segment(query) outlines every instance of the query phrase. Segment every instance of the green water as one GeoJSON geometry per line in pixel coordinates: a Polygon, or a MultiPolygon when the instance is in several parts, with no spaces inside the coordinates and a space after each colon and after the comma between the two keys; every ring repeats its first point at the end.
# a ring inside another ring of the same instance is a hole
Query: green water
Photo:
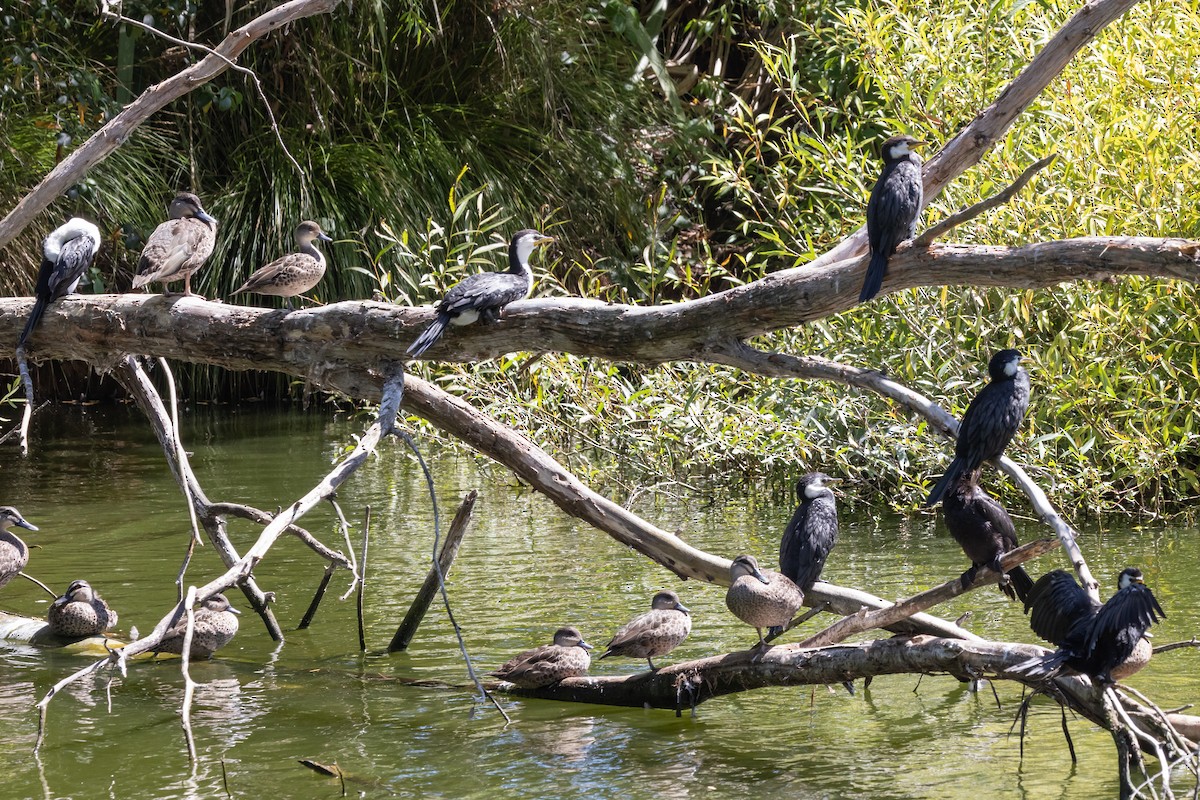
{"type": "MultiPolygon", "coordinates": [[[[1110,737],[1081,720],[1071,724],[1080,764],[1071,767],[1056,708],[1042,703],[1031,714],[1023,764],[1010,728],[1021,690],[999,684],[1000,710],[989,690],[975,695],[948,677],[885,677],[855,696],[819,687],[759,691],[710,701],[693,715],[503,699],[510,725],[491,707],[474,705],[472,691],[413,688],[392,679],[417,676],[464,684],[467,676],[443,609],[435,605],[408,654],[380,655],[427,568],[432,516],[419,471],[401,447],[389,442],[339,496],[354,521],[368,503],[373,511],[367,614],[369,656],[358,653],[353,602],[337,602],[348,581],[339,573],[311,630],[294,632],[324,567],[294,540],[282,540],[255,572],[262,587],[278,593],[276,612],[289,637],[281,647],[271,642],[254,616],[245,615],[240,636],[213,661],[192,667],[199,687],[193,714],[200,764],[190,768],[178,719],[182,686],[176,663],[139,665],[112,683],[110,710],[106,675],[74,685],[53,701],[41,758],[31,753],[38,725],[33,705],[53,683],[88,662],[64,654],[0,643],[0,765],[4,798],[222,798],[266,798],[339,797],[341,786],[296,764],[301,757],[338,765],[357,778],[346,786],[349,797],[632,797],[939,798],[971,792],[987,798],[1115,798],[1115,763],[1110,737]]],[[[475,518],[451,577],[450,592],[472,659],[486,671],[522,648],[545,642],[558,624],[575,623],[594,644],[603,644],[618,624],[645,609],[655,590],[674,587],[694,613],[694,634],[666,662],[746,647],[755,634],[724,611],[722,589],[676,579],[607,537],[570,519],[497,468],[443,454],[433,460],[445,518],[469,488],[482,490],[475,518]]],[[[59,590],[75,577],[89,579],[121,614],[121,627],[149,630],[174,600],[173,580],[188,537],[188,516],[147,426],[126,409],[57,408],[38,415],[31,458],[9,457],[0,469],[0,503],[14,504],[42,530],[25,538],[36,546],[28,571],[59,590]]],[[[309,490],[363,423],[252,409],[192,411],[184,427],[195,468],[210,497],[275,509],[309,490]]],[[[929,519],[871,518],[873,498],[862,497],[855,511],[843,509],[842,538],[826,569],[829,579],[898,598],[957,574],[967,565],[949,537],[929,519]]],[[[1104,582],[1126,564],[1139,564],[1170,617],[1155,631],[1158,643],[1190,638],[1200,626],[1200,552],[1193,529],[1112,520],[1085,527],[1082,547],[1104,582]]],[[[762,497],[707,506],[678,494],[646,499],[636,510],[702,548],[727,555],[750,551],[773,561],[779,534],[790,515],[790,499],[762,497]]],[[[1162,655],[1132,681],[1167,708],[1200,699],[1200,652],[1184,650],[1162,655]]],[[[974,611],[969,627],[986,636],[1033,641],[1017,605],[988,589],[957,600],[944,615],[974,611]]],[[[48,597],[18,579],[0,591],[0,608],[41,616],[48,597]]],[[[326,505],[304,519],[310,530],[338,548],[333,514],[326,505]]],[[[189,573],[198,585],[221,570],[207,547],[189,573]]],[[[635,662],[606,660],[595,665],[596,674],[636,671],[635,662]]],[[[233,540],[244,550],[258,531],[234,521],[233,540]]],[[[1064,565],[1056,553],[1037,562],[1038,570],[1064,565]]],[[[1025,521],[1021,537],[1041,535],[1041,528],[1025,521]]]]}

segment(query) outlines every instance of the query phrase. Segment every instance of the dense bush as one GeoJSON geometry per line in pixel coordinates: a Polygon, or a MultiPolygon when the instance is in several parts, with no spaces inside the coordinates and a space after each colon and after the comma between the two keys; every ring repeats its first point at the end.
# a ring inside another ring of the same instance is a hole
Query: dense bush
{"type": "MultiPolygon", "coordinates": [[[[245,63],[260,73],[286,143],[308,176],[303,184],[271,133],[255,90],[238,74],[227,74],[156,120],[88,178],[56,213],[87,208],[115,235],[95,282],[117,286],[174,187],[195,186],[222,223],[222,242],[199,285],[220,296],[286,245],[296,219],[315,216],[338,238],[320,300],[381,294],[398,303],[421,303],[495,258],[510,230],[532,224],[560,235],[555,262],[540,264],[538,293],[576,293],[629,302],[668,302],[701,295],[806,261],[861,224],[882,138],[898,130],[943,143],[994,97],[1074,9],[1020,2],[991,4],[903,2],[792,4],[645,4],[641,13],[621,2],[427,4],[381,0],[343,5],[329,20],[299,24],[249,50],[245,63]]],[[[1194,285],[1136,280],[1023,293],[958,287],[907,291],[755,344],[881,368],[960,412],[982,382],[989,352],[1014,345],[1028,354],[1035,391],[1030,421],[1013,450],[1068,508],[1181,511],[1200,493],[1200,447],[1195,426],[1200,347],[1194,285]]],[[[901,410],[842,386],[755,379],[722,367],[677,364],[654,369],[559,356],[512,357],[479,366],[418,367],[546,444],[596,481],[649,486],[706,475],[723,488],[766,479],[781,484],[810,467],[855,477],[853,496],[909,506],[946,459],[947,445],[901,410]]],[[[1195,66],[1200,60],[1200,17],[1194,3],[1141,3],[1088,47],[979,166],[961,177],[925,211],[929,222],[1010,182],[1027,164],[1054,150],[1062,156],[1014,202],[955,230],[957,241],[1002,244],[1083,235],[1200,236],[1195,66]]],[[[194,56],[127,29],[114,49],[111,24],[94,22],[92,7],[18,0],[26,14],[7,18],[0,98],[0,191],[6,208],[68,147],[114,113],[123,81],[137,92],[194,56]]],[[[216,41],[224,7],[189,7],[127,1],[125,14],[154,16],[170,33],[216,41]]],[[[32,231],[20,252],[37,252],[32,231]]]]}

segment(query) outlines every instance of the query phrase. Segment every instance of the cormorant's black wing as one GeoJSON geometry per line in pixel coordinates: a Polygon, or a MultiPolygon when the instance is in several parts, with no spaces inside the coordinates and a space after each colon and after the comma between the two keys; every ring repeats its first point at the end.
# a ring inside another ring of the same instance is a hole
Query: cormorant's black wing
{"type": "Polygon", "coordinates": [[[38,296],[46,296],[51,301],[56,300],[74,291],[80,278],[90,265],[93,257],[93,250],[96,244],[90,236],[83,235],[70,240],[63,245],[58,260],[50,264],[50,270],[45,269],[48,263],[44,261],[39,277],[37,292],[38,296]]]}
{"type": "Polygon", "coordinates": [[[808,503],[803,503],[798,507],[785,531],[780,544],[780,572],[789,578],[806,593],[820,576],[827,557],[836,542],[838,531],[836,511],[832,504],[819,499],[808,503]]]}
{"type": "Polygon", "coordinates": [[[438,305],[438,310],[457,316],[465,311],[498,308],[526,296],[530,288],[529,284],[524,277],[509,273],[481,273],[468,277],[453,287],[438,305]]]}
{"type": "Polygon", "coordinates": [[[973,498],[977,512],[983,519],[992,533],[1001,544],[1003,553],[1013,550],[1019,546],[1014,524],[1010,516],[1001,504],[986,492],[979,490],[973,498]]]}
{"type": "Polygon", "coordinates": [[[1116,640],[1119,634],[1128,629],[1133,631],[1136,635],[1127,637],[1131,647],[1154,624],[1166,616],[1150,589],[1139,583],[1130,585],[1114,594],[1099,610],[1089,629],[1086,644],[1086,653],[1090,655],[1099,640],[1111,641],[1116,640]]]}
{"type": "Polygon", "coordinates": [[[1089,626],[1100,608],[1100,604],[1091,598],[1070,574],[1062,570],[1053,570],[1040,578],[1034,585],[1025,602],[1025,611],[1030,612],[1030,626],[1038,636],[1060,647],[1083,646],[1079,632],[1089,626]]]}

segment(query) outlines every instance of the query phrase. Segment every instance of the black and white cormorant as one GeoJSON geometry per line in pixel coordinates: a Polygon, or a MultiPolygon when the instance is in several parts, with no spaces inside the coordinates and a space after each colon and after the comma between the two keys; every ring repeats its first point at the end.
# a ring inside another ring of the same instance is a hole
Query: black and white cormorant
{"type": "Polygon", "coordinates": [[[924,505],[930,507],[936,504],[948,488],[963,474],[972,475],[984,462],[1001,456],[1023,421],[1029,403],[1030,385],[1028,372],[1019,365],[1021,356],[1017,350],[1007,349],[994,353],[988,367],[991,380],[971,401],[961,421],[955,448],[955,457],[929,495],[924,505]]]}
{"type": "Polygon", "coordinates": [[[1034,585],[1026,602],[1032,631],[1060,648],[1052,654],[1023,662],[1013,669],[1035,678],[1052,678],[1065,666],[1105,684],[1127,677],[1142,668],[1148,662],[1152,649],[1145,637],[1150,626],[1166,616],[1150,589],[1144,585],[1142,573],[1138,568],[1125,568],[1118,577],[1118,591],[1103,605],[1092,599],[1067,571],[1055,570],[1041,577],[1034,585]]]}
{"type": "Polygon", "coordinates": [[[834,494],[827,485],[838,480],[821,473],[810,473],[800,478],[795,487],[799,504],[781,539],[779,556],[780,572],[794,582],[804,593],[808,593],[821,574],[828,555],[835,545],[838,535],[838,521],[834,494]]]}
{"type": "Polygon", "coordinates": [[[504,306],[514,301],[528,297],[532,289],[533,276],[528,262],[533,250],[539,246],[552,242],[553,238],[531,229],[525,229],[517,232],[511,239],[509,247],[509,270],[498,273],[482,273],[470,276],[451,288],[436,307],[437,317],[408,348],[407,354],[418,358],[441,337],[448,325],[468,325],[480,320],[486,323],[497,321],[504,306]]]}
{"type": "Polygon", "coordinates": [[[886,140],[881,149],[884,167],[871,193],[866,212],[870,259],[859,301],[864,302],[873,298],[880,289],[887,270],[888,259],[899,244],[915,235],[917,221],[923,205],[922,160],[910,149],[926,143],[906,135],[899,135],[886,140]]]}
{"type": "MultiPolygon", "coordinates": [[[[963,573],[961,580],[964,587],[971,586],[980,567],[987,567],[1001,573],[1000,559],[1003,555],[1019,546],[1013,522],[1003,506],[984,491],[975,480],[977,473],[961,473],[944,496],[942,506],[947,528],[972,563],[972,567],[963,573]]],[[[1021,565],[1017,565],[1000,579],[1000,587],[1010,599],[1026,600],[1035,583],[1021,565]]]]}
{"type": "Polygon", "coordinates": [[[77,217],[71,219],[48,235],[43,244],[43,253],[36,290],[36,301],[18,341],[18,347],[23,347],[49,304],[76,290],[83,274],[91,264],[100,247],[101,234],[96,225],[77,217]]]}

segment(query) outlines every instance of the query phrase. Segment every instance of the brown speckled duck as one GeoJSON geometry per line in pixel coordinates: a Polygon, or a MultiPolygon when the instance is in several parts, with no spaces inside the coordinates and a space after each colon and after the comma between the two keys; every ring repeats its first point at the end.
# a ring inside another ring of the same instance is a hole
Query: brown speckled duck
{"type": "MultiPolygon", "coordinates": [[[[194,613],[195,620],[190,652],[190,658],[210,658],[214,652],[228,644],[237,632],[239,625],[237,615],[241,613],[234,608],[223,594],[218,593],[204,601],[194,613]]],[[[187,623],[186,616],[181,615],[180,619],[170,628],[157,648],[158,652],[174,653],[181,654],[187,623]]]]}
{"type": "Polygon", "coordinates": [[[38,531],[37,527],[25,520],[17,509],[11,506],[2,506],[0,510],[0,587],[4,586],[14,577],[23,570],[28,561],[28,547],[18,536],[8,531],[13,525],[33,531],[38,531]]]}
{"type": "Polygon", "coordinates": [[[589,650],[593,647],[584,640],[581,634],[575,627],[562,627],[554,633],[553,644],[540,646],[521,653],[490,674],[522,688],[544,688],[567,678],[585,675],[590,665],[589,650]]]}
{"type": "Polygon", "coordinates": [[[184,280],[184,296],[193,296],[190,286],[190,278],[204,263],[213,252],[217,221],[203,210],[199,198],[194,194],[185,192],[177,195],[169,206],[169,220],[157,226],[146,242],[139,260],[132,287],[139,288],[151,282],[167,284],[179,280],[184,280]]]}
{"type": "Polygon", "coordinates": [[[47,614],[50,630],[56,635],[68,638],[81,638],[100,634],[116,626],[119,617],[85,580],[76,580],[71,583],[64,594],[52,603],[47,614]]]}
{"type": "Polygon", "coordinates": [[[681,603],[676,593],[672,591],[661,591],[653,597],[651,610],[636,617],[617,630],[600,659],[613,655],[646,659],[652,672],[657,669],[652,661],[652,657],[666,655],[685,640],[690,632],[692,625],[689,609],[681,603]]]}
{"type": "Polygon", "coordinates": [[[256,270],[234,294],[246,292],[283,297],[288,308],[292,308],[291,297],[300,295],[316,286],[324,275],[326,268],[325,258],[313,244],[314,239],[331,243],[332,238],[325,234],[316,221],[303,221],[297,227],[294,234],[298,252],[284,256],[256,270]]]}
{"type": "Polygon", "coordinates": [[[804,594],[795,583],[782,574],[769,570],[761,570],[754,556],[742,555],[733,560],[730,569],[732,583],[727,592],[726,605],[732,613],[744,622],[756,628],[759,638],[759,647],[766,647],[761,629],[775,626],[786,626],[803,603],[804,594]]]}

